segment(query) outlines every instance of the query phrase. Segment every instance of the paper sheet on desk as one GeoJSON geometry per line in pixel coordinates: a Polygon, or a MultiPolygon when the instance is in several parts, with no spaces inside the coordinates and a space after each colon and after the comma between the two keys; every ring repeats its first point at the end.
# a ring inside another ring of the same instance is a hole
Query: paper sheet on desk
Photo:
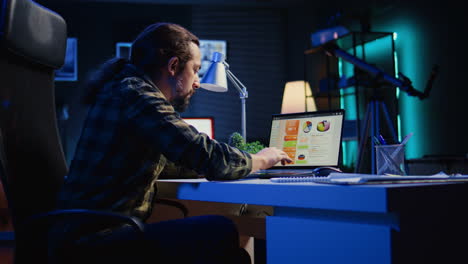
{"type": "Polygon", "coordinates": [[[404,183],[420,183],[443,182],[468,182],[468,175],[448,175],[444,173],[440,173],[432,175],[409,175],[407,176],[389,175],[359,174],[355,173],[331,173],[327,177],[319,178],[314,179],[314,182],[318,182],[334,184],[381,184],[404,183]]]}

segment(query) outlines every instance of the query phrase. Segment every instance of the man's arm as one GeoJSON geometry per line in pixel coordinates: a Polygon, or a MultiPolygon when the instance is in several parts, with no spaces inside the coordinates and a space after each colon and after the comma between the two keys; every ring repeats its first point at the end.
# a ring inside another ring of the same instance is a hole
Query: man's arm
{"type": "Polygon", "coordinates": [[[171,161],[167,160],[166,164],[163,170],[159,176],[159,179],[191,179],[203,177],[203,175],[199,174],[195,171],[191,169],[189,169],[183,166],[177,165],[171,161]]]}
{"type": "Polygon", "coordinates": [[[136,134],[142,138],[157,151],[161,152],[167,159],[177,164],[183,164],[184,167],[192,169],[202,174],[209,180],[233,180],[241,178],[253,171],[268,168],[281,161],[287,161],[291,160],[283,151],[276,148],[267,148],[256,154],[250,154],[221,142],[211,139],[205,134],[198,133],[195,128],[184,122],[159,90],[149,88],[149,85],[133,80],[135,83],[128,83],[129,88],[134,85],[135,89],[126,89],[127,107],[125,114],[129,121],[128,126],[135,130],[136,134]]]}

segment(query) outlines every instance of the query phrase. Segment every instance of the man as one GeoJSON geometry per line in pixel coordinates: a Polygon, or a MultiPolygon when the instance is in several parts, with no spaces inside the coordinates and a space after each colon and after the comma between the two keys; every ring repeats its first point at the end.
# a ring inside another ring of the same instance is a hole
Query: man
{"type": "MultiPolygon", "coordinates": [[[[146,220],[152,212],[152,205],[156,192],[156,180],[168,162],[193,170],[203,175],[209,180],[231,180],[240,179],[252,171],[268,168],[277,163],[291,161],[285,152],[274,148],[267,148],[256,154],[249,154],[211,139],[206,135],[200,133],[183,121],[177,113],[185,110],[193,93],[200,87],[198,74],[201,64],[201,57],[198,38],[183,27],[169,23],[157,23],[146,28],[133,42],[130,61],[118,58],[109,60],[90,78],[86,100],[90,107],[67,179],[59,197],[59,208],[82,208],[116,212],[146,220]]],[[[113,246],[118,246],[145,259],[150,254],[153,261],[170,259],[172,263],[245,263],[249,258],[242,258],[243,253],[239,248],[236,227],[226,218],[219,216],[204,216],[160,223],[147,224],[144,242],[128,228],[109,224],[96,226],[83,221],[65,222],[53,228],[52,245],[60,250],[62,237],[71,234],[77,237],[71,247],[75,248],[110,241],[113,246]]]]}

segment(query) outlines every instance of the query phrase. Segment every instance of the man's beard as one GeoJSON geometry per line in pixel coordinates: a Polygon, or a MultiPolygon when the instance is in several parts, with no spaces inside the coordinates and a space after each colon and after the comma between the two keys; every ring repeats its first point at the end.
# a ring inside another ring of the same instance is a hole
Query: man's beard
{"type": "Polygon", "coordinates": [[[191,96],[194,94],[194,90],[189,90],[191,91],[184,95],[180,95],[180,94],[183,90],[183,86],[182,79],[178,79],[176,83],[176,90],[177,94],[170,102],[171,104],[177,112],[184,112],[188,107],[190,103],[191,96]]]}
{"type": "Polygon", "coordinates": [[[190,94],[183,96],[178,96],[172,99],[170,103],[172,103],[171,104],[177,112],[183,112],[187,109],[190,102],[190,98],[191,98],[190,94]]]}

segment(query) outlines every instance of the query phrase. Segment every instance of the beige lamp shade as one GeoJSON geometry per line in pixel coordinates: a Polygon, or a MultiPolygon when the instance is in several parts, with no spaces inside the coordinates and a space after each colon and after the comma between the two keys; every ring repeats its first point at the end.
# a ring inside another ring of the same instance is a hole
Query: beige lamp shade
{"type": "Polygon", "coordinates": [[[281,113],[289,113],[317,111],[316,105],[312,93],[309,83],[305,81],[290,81],[292,82],[287,82],[284,89],[282,105],[281,109],[281,113]]]}

